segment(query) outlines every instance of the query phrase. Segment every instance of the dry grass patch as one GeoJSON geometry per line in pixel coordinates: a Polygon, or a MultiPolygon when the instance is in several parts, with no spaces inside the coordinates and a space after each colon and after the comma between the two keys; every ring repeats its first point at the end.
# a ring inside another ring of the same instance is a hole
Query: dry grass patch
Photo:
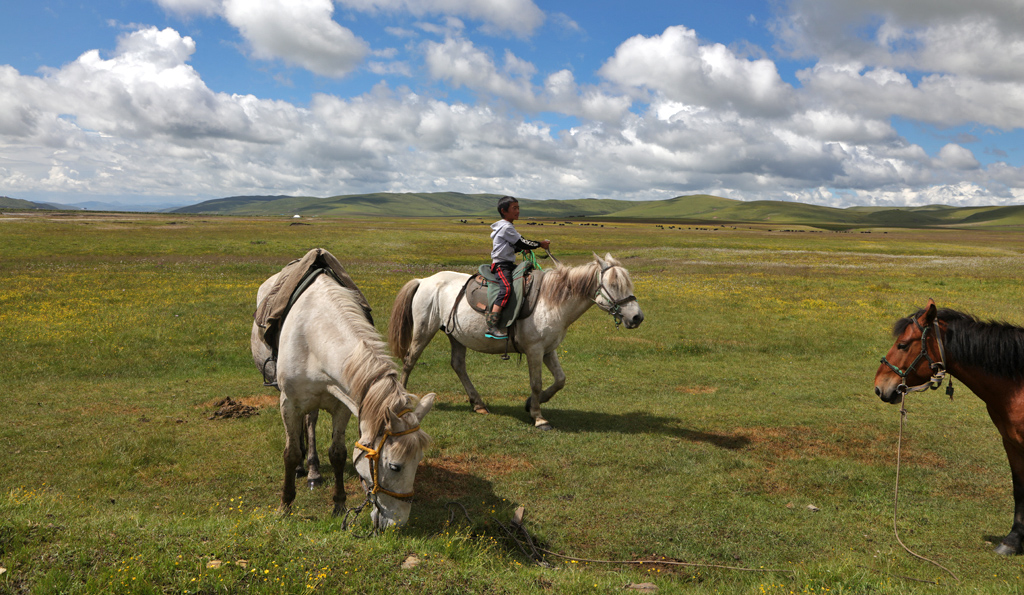
{"type": "Polygon", "coordinates": [[[696,385],[692,386],[676,386],[675,390],[682,393],[694,395],[703,394],[713,394],[718,391],[717,387],[701,385],[696,385]]]}
{"type": "Polygon", "coordinates": [[[417,497],[429,501],[456,500],[474,494],[478,494],[482,483],[489,483],[489,479],[506,475],[516,471],[533,469],[533,465],[528,461],[507,455],[489,455],[463,454],[451,456],[444,454],[430,457],[422,463],[417,473],[416,483],[417,497]]]}
{"type": "MultiPolygon", "coordinates": [[[[801,426],[756,427],[738,428],[735,432],[750,439],[749,449],[770,465],[775,461],[818,458],[850,460],[867,465],[885,465],[895,462],[895,436],[892,431],[860,426],[843,425],[830,427],[828,433],[816,432],[813,428],[801,426]]],[[[904,463],[930,469],[943,469],[949,466],[947,459],[933,452],[920,449],[908,450],[905,443],[902,455],[904,463]]]]}

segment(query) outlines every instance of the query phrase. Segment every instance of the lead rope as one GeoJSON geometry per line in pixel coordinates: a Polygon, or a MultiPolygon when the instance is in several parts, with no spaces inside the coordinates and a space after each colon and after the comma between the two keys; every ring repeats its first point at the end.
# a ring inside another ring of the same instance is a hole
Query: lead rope
{"type": "Polygon", "coordinates": [[[905,407],[906,401],[906,394],[904,394],[900,409],[900,421],[897,448],[896,475],[895,480],[893,522],[893,528],[895,537],[900,546],[909,554],[921,560],[929,563],[945,571],[958,582],[961,581],[954,573],[944,566],[935,561],[918,554],[904,544],[899,535],[897,523],[898,513],[899,483],[901,460],[901,453],[904,424],[907,412],[905,407]]]}
{"type": "Polygon", "coordinates": [[[368,492],[366,498],[362,504],[356,507],[347,508],[342,523],[342,530],[346,531],[353,528],[353,536],[360,539],[365,539],[374,536],[377,532],[376,527],[371,527],[370,531],[364,535],[359,535],[354,532],[355,524],[359,515],[366,506],[372,502],[372,495],[368,492]],[[351,525],[349,524],[350,518],[351,514],[351,525]]]}

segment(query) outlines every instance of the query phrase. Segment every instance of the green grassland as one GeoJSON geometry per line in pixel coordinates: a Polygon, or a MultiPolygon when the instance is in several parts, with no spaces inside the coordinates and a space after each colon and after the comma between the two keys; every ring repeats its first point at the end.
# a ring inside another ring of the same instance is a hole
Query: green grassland
{"type": "MultiPolygon", "coordinates": [[[[709,195],[688,195],[665,200],[632,201],[590,198],[566,200],[540,200],[521,198],[523,212],[536,219],[588,218],[595,221],[622,220],[704,223],[756,223],[804,225],[820,229],[839,230],[881,228],[1012,228],[1024,224],[1024,206],[953,207],[942,205],[919,207],[855,207],[843,209],[785,201],[743,201],[709,195]]],[[[235,197],[212,200],[177,209],[177,213],[281,216],[286,215],[341,217],[353,216],[408,217],[473,217],[493,218],[497,195],[469,195],[452,192],[433,193],[382,193],[338,196],[326,198],[274,196],[235,197]]]]}
{"type": "MultiPolygon", "coordinates": [[[[247,350],[256,289],[264,279],[312,247],[325,247],[340,259],[371,302],[378,330],[386,330],[391,301],[404,282],[443,270],[472,271],[490,252],[487,226],[453,217],[407,218],[304,217],[301,221],[265,216],[38,212],[0,215],[0,369],[5,391],[0,449],[0,593],[629,593],[628,584],[654,583],[660,593],[1022,593],[1024,559],[996,557],[991,546],[1011,527],[1012,505],[1009,467],[983,404],[958,383],[953,402],[937,392],[910,396],[903,446],[898,527],[906,545],[949,568],[955,577],[902,551],[892,533],[898,409],[879,402],[871,387],[878,360],[891,345],[890,325],[927,301],[1023,325],[1024,249],[1020,227],[833,231],[810,225],[755,224],[690,227],[606,218],[600,225],[522,219],[518,226],[528,238],[547,237],[559,259],[575,265],[608,251],[630,270],[646,320],[629,332],[594,308],[573,325],[559,351],[568,384],[544,409],[555,431],[536,431],[521,406],[528,391],[525,362],[470,353],[469,372],[493,413],[474,415],[448,362],[448,341],[439,335],[422,358],[407,387],[415,393],[437,392],[438,402],[422,426],[433,438],[418,473],[412,517],[405,529],[362,540],[331,516],[329,488],[301,492],[289,517],[278,514],[283,438],[274,389],[264,388],[247,350]],[[525,527],[542,548],[580,561],[548,555],[549,568],[533,564],[500,529],[518,506],[526,507],[525,527]],[[239,419],[209,419],[225,396],[258,407],[259,415],[239,419]],[[401,568],[412,554],[420,564],[401,568]]],[[[361,499],[351,468],[345,485],[352,505],[361,499]]]]}

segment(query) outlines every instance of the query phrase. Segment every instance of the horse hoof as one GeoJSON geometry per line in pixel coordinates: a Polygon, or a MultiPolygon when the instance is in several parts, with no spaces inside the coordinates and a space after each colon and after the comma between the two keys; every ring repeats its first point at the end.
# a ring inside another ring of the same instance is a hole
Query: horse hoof
{"type": "Polygon", "coordinates": [[[323,478],[312,478],[307,480],[308,489],[313,490],[323,484],[323,478]]]}
{"type": "Polygon", "coordinates": [[[476,413],[485,415],[490,413],[486,406],[483,405],[473,406],[473,411],[476,413]]]}
{"type": "Polygon", "coordinates": [[[548,423],[547,423],[539,425],[535,427],[543,431],[548,431],[553,430],[553,426],[548,423]]]}
{"type": "Polygon", "coordinates": [[[994,550],[997,554],[1004,556],[1012,556],[1017,554],[1016,549],[1009,546],[1001,542],[994,550]]]}

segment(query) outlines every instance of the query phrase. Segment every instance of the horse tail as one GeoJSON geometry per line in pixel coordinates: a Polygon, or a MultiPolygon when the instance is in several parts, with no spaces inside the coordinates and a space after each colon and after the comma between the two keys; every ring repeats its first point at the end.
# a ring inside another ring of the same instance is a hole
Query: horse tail
{"type": "Polygon", "coordinates": [[[414,319],[412,313],[412,302],[420,283],[418,279],[412,279],[403,286],[396,297],[391,313],[388,331],[388,342],[393,355],[399,360],[403,360],[407,354],[411,343],[414,319]]]}

